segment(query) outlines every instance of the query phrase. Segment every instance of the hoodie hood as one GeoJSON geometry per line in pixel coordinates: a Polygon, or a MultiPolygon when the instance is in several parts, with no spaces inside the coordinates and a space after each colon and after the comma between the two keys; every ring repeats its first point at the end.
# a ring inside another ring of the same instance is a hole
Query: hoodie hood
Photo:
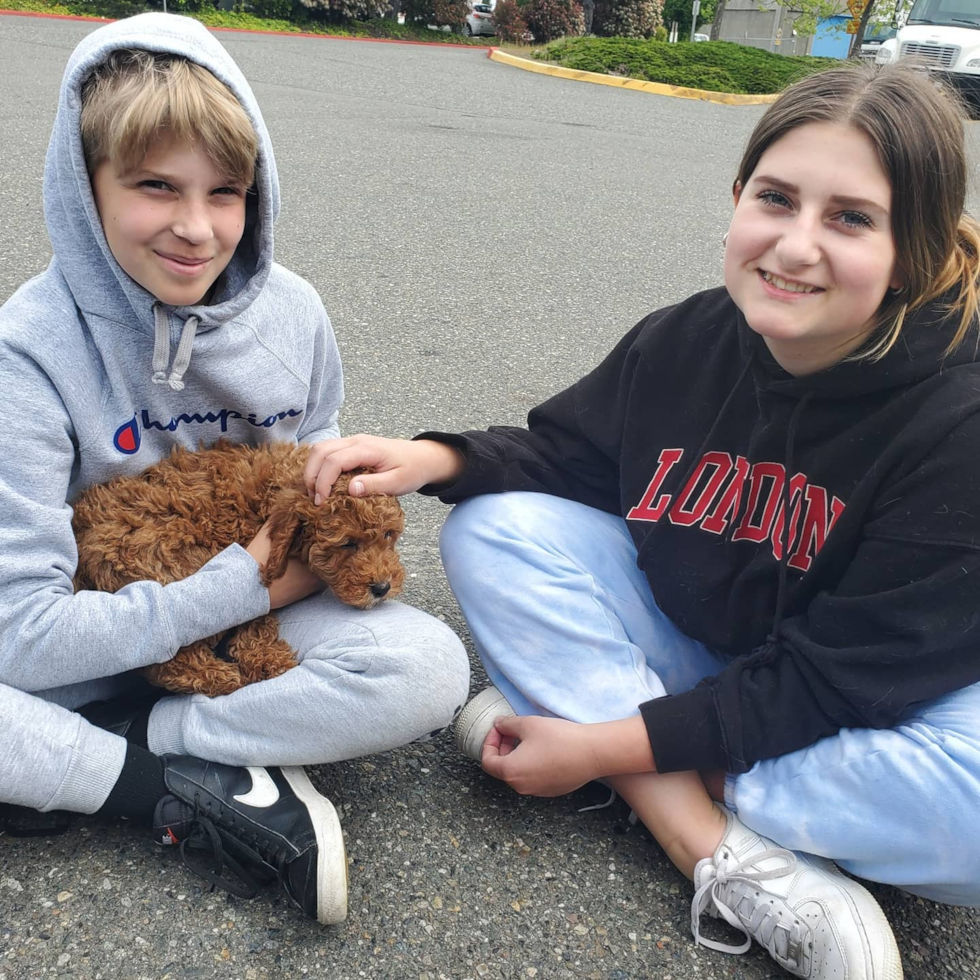
{"type": "Polygon", "coordinates": [[[796,378],[784,370],[771,354],[763,338],[751,330],[740,310],[736,309],[739,346],[744,361],[753,363],[756,388],[784,397],[829,400],[846,399],[914,384],[945,370],[978,360],[976,345],[967,340],[951,353],[946,353],[959,325],[960,312],[947,313],[956,299],[951,292],[907,315],[897,342],[879,361],[846,359],[824,370],[796,378]]]}
{"type": "MultiPolygon", "coordinates": [[[[46,160],[44,178],[44,210],[56,268],[63,275],[80,309],[121,323],[134,324],[155,338],[157,348],[169,339],[161,336],[161,313],[183,321],[191,344],[195,333],[210,330],[238,316],[251,305],[266,283],[272,265],[273,225],[280,207],[278,178],[270,138],[253,93],[231,57],[203,25],[187,17],[150,12],[113,23],[94,31],[77,46],[67,65],[61,86],[58,108],[46,160]],[[186,307],[166,307],[125,273],[113,257],[102,228],[85,163],[80,126],[82,86],[93,70],[117,49],[137,49],[183,56],[209,70],[235,94],[251,121],[260,142],[253,192],[247,196],[245,233],[230,263],[218,280],[211,304],[186,307]]],[[[159,374],[160,357],[154,356],[154,371],[159,374]]]]}

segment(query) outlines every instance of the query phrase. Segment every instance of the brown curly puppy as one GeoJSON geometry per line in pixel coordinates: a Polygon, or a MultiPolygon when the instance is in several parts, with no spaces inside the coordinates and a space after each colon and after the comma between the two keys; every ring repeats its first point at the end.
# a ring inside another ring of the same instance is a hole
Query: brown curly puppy
{"type": "MultiPolygon", "coordinates": [[[[136,476],[121,477],[86,490],[74,503],[73,523],[79,554],[74,590],[116,591],[134,581],[151,580],[167,584],[187,577],[232,543],[248,544],[268,518],[272,550],[262,576],[265,585],[284,574],[289,557],[302,558],[342,602],[365,609],[401,592],[405,574],[394,546],[405,525],[398,499],[379,495],[354,499],[346,493],[351,473],[343,475],[319,507],[309,500],[302,478],[309,447],[277,442],[252,448],[223,442],[193,453],[177,446],[170,456],[136,476]]],[[[151,682],[180,693],[227,694],[248,683],[276,676],[296,665],[295,653],[278,635],[278,620],[270,614],[183,648],[170,661],[143,669],[151,682]],[[215,652],[220,642],[228,660],[215,652]]]]}

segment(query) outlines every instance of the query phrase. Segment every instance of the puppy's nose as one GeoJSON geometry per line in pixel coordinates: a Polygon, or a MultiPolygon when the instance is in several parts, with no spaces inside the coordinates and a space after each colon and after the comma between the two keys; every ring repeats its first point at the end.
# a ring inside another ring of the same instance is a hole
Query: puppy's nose
{"type": "Polygon", "coordinates": [[[383,598],[390,590],[391,587],[390,582],[375,582],[370,585],[370,590],[373,596],[379,599],[383,598]]]}

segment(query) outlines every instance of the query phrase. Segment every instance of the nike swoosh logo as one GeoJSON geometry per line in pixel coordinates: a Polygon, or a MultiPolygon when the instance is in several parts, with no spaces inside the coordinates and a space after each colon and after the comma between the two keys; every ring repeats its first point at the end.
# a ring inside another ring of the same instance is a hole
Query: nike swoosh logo
{"type": "Polygon", "coordinates": [[[266,808],[275,804],[279,799],[279,790],[269,773],[262,767],[246,767],[252,779],[252,786],[248,793],[234,797],[235,800],[245,805],[256,808],[266,808]]]}

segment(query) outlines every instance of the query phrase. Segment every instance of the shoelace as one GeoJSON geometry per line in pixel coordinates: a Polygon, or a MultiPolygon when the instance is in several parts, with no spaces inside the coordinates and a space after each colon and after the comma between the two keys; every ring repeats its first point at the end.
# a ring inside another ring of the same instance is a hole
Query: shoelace
{"type": "Polygon", "coordinates": [[[734,862],[730,852],[724,849],[715,863],[714,875],[697,889],[692,904],[692,932],[696,943],[717,951],[737,955],[749,951],[754,937],[782,965],[794,965],[798,963],[805,936],[796,924],[790,929],[784,927],[762,902],[755,910],[747,928],[719,894],[722,887],[732,882],[742,882],[751,885],[793,873],[798,862],[793,852],[782,848],[769,848],[763,852],[751,854],[740,862],[734,862]],[[747,937],[746,941],[738,946],[702,937],[700,930],[700,918],[712,903],[727,923],[747,937]],[[780,863],[766,870],[749,870],[752,866],[773,858],[780,863]]]}
{"type": "MultiPolygon", "coordinates": [[[[615,789],[609,788],[610,795],[606,801],[596,804],[578,808],[577,812],[581,813],[609,808],[613,805],[618,798],[618,794],[615,789]]],[[[631,809],[627,819],[630,827],[635,826],[638,821],[638,817],[635,811],[631,809]]]]}
{"type": "MultiPolygon", "coordinates": [[[[195,798],[193,814],[187,821],[187,833],[180,843],[180,854],[184,864],[192,873],[238,897],[253,898],[258,894],[262,878],[251,873],[226,850],[212,816],[210,804],[200,805],[199,798],[195,798]],[[189,857],[188,851],[209,854],[212,858],[211,868],[189,857]],[[231,878],[222,873],[228,870],[235,877],[231,878]]],[[[248,842],[236,831],[234,819],[228,820],[223,811],[219,811],[215,819],[228,827],[235,839],[237,847],[248,857],[261,864],[269,864],[276,868],[281,884],[286,885],[285,851],[271,843],[262,846],[253,833],[248,842]]]]}

